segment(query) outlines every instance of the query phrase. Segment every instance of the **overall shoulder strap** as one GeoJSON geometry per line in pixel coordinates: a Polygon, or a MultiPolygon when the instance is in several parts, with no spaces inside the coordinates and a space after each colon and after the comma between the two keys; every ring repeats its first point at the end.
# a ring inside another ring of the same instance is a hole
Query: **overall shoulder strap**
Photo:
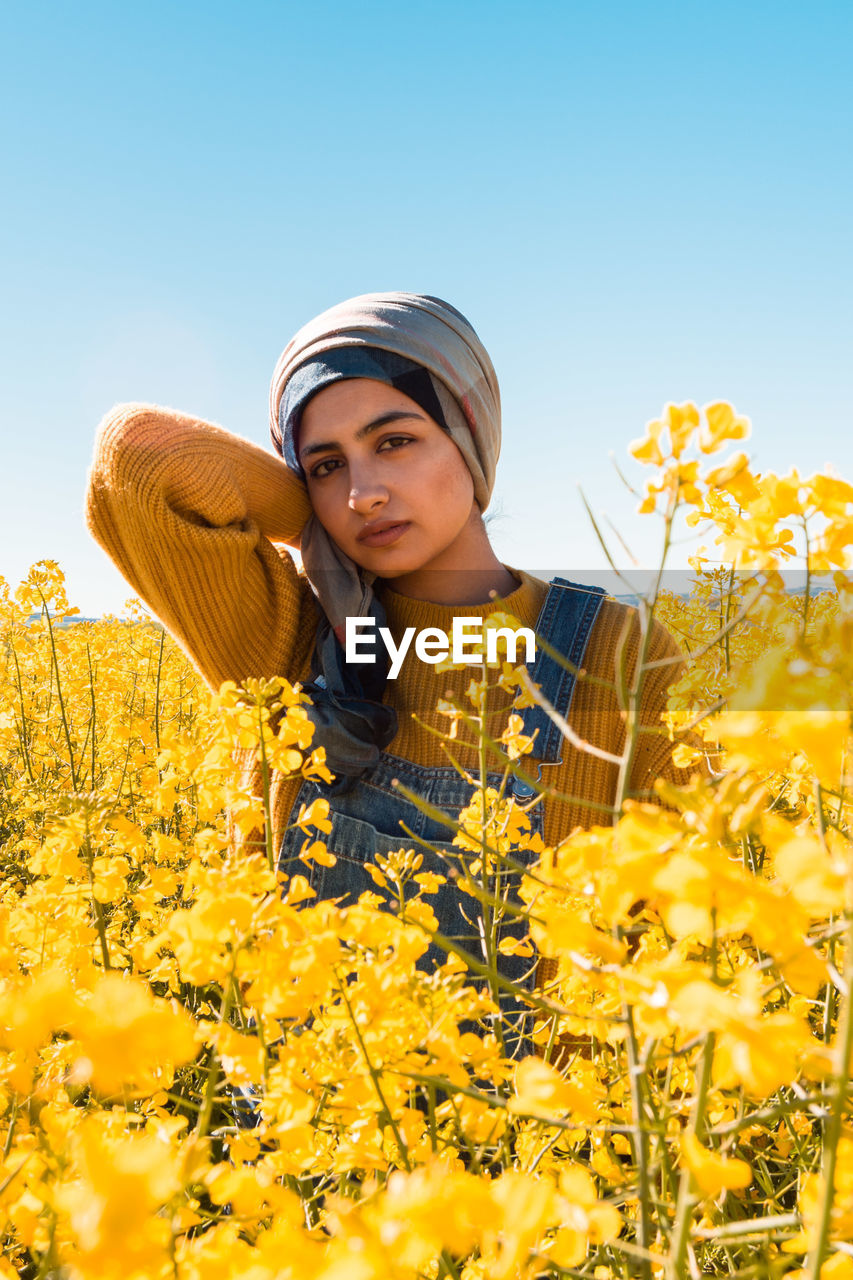
{"type": "MultiPolygon", "coordinates": [[[[544,696],[563,718],[567,718],[574,692],[577,674],[581,668],[591,632],[606,593],[603,588],[574,583],[556,576],[550,583],[548,593],[536,624],[537,650],[535,661],[527,666],[533,682],[539,686],[544,696]],[[538,641],[544,641],[568,663],[568,668],[550,656],[538,641]]],[[[529,735],[538,730],[534,751],[537,758],[544,763],[561,763],[563,738],[559,729],[550,719],[542,708],[534,706],[523,710],[524,732],[529,735]]]]}

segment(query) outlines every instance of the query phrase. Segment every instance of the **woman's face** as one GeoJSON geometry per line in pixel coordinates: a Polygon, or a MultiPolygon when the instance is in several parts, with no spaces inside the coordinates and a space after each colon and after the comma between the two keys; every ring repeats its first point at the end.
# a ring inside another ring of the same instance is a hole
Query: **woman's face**
{"type": "Polygon", "coordinates": [[[448,434],[414,401],[388,384],[369,379],[350,379],[332,383],[313,396],[302,413],[299,435],[299,455],[314,513],[334,541],[359,566],[389,579],[423,569],[458,568],[472,525],[479,525],[479,509],[474,500],[473,480],[464,459],[448,434]]]}

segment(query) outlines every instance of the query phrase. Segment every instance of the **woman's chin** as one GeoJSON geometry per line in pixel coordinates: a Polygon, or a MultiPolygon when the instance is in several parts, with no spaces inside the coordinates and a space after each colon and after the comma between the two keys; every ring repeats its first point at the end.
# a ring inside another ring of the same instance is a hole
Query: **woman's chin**
{"type": "Polygon", "coordinates": [[[440,546],[427,549],[404,545],[407,539],[402,539],[398,545],[381,548],[354,548],[348,553],[361,569],[372,573],[378,578],[390,580],[428,572],[442,573],[463,568],[459,563],[460,554],[453,555],[451,547],[440,546]]]}
{"type": "Polygon", "coordinates": [[[432,557],[418,555],[410,549],[390,547],[381,549],[367,550],[360,548],[358,554],[351,557],[362,568],[381,578],[393,578],[417,572],[429,564],[432,557]]]}
{"type": "Polygon", "coordinates": [[[389,558],[380,564],[375,561],[368,563],[361,563],[359,567],[372,573],[379,579],[392,580],[411,575],[418,572],[426,566],[421,562],[413,562],[408,558],[401,558],[399,562],[394,563],[389,558]]]}

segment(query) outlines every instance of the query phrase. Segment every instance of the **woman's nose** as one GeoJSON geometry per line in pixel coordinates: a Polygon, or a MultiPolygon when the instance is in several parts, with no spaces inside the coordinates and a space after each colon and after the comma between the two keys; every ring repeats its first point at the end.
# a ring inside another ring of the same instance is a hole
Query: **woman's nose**
{"type": "Polygon", "coordinates": [[[381,508],[388,500],[389,494],[385,486],[365,476],[357,478],[353,476],[348,501],[349,507],[359,515],[366,516],[381,508]]]}

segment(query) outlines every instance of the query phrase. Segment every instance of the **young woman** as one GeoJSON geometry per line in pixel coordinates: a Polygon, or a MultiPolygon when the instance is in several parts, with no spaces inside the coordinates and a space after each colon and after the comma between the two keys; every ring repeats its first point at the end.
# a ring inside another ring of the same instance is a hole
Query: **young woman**
{"type": "MultiPolygon", "coordinates": [[[[304,835],[287,826],[301,805],[325,793],[330,801],[336,866],[306,869],[318,896],[350,899],[376,886],[363,867],[376,856],[422,840],[449,849],[453,830],[406,799],[398,783],[452,819],[471,800],[471,785],[452,767],[439,737],[428,730],[448,726],[436,703],[449,691],[463,704],[473,671],[438,671],[410,645],[393,679],[380,628],[388,630],[390,654],[401,653],[403,638],[430,629],[451,634],[454,618],[480,619],[499,608],[536,631],[583,673],[577,680],[540,648],[532,676],[580,740],[610,755],[621,752],[626,728],[616,692],[620,662],[634,670],[640,637],[634,614],[594,589],[546,583],[498,561],[481,518],[492,492],[501,432],[498,383],[488,355],[465,317],[442,300],[404,292],[360,296],[323,313],[297,333],[278,361],[270,390],[271,434],[279,458],[218,427],[172,410],[125,404],[110,412],[100,428],[88,492],[88,526],[134,588],[174,635],[213,690],[226,680],[283,675],[311,691],[316,744],[323,745],[335,780],[330,787],[276,775],[272,788],[274,839],[283,869],[307,872],[299,857],[304,835]],[[346,661],[347,619],[361,619],[362,653],[379,649],[374,661],[346,661]],[[300,547],[305,572],[297,571],[286,545],[300,547]]],[[[533,760],[525,758],[526,772],[562,795],[530,806],[531,823],[551,845],[577,828],[610,822],[617,788],[617,764],[571,745],[540,710],[526,720],[538,732],[533,760]]],[[[655,626],[646,658],[654,664],[643,683],[640,735],[630,770],[630,794],[648,797],[656,776],[678,777],[660,718],[679,652],[665,630],[655,626]]],[[[479,943],[471,905],[448,879],[433,901],[442,931],[476,949],[479,943]]],[[[507,956],[504,971],[519,982],[531,978],[530,960],[507,956]]],[[[457,754],[464,766],[476,769],[476,756],[459,745],[457,754]]],[[[528,802],[534,787],[515,780],[515,795],[528,802]]],[[[505,727],[505,711],[488,726],[494,737],[505,727]]],[[[434,945],[424,963],[444,958],[434,945]]],[[[425,864],[446,873],[442,858],[425,864]]],[[[259,789],[257,770],[246,781],[259,789]]]]}

